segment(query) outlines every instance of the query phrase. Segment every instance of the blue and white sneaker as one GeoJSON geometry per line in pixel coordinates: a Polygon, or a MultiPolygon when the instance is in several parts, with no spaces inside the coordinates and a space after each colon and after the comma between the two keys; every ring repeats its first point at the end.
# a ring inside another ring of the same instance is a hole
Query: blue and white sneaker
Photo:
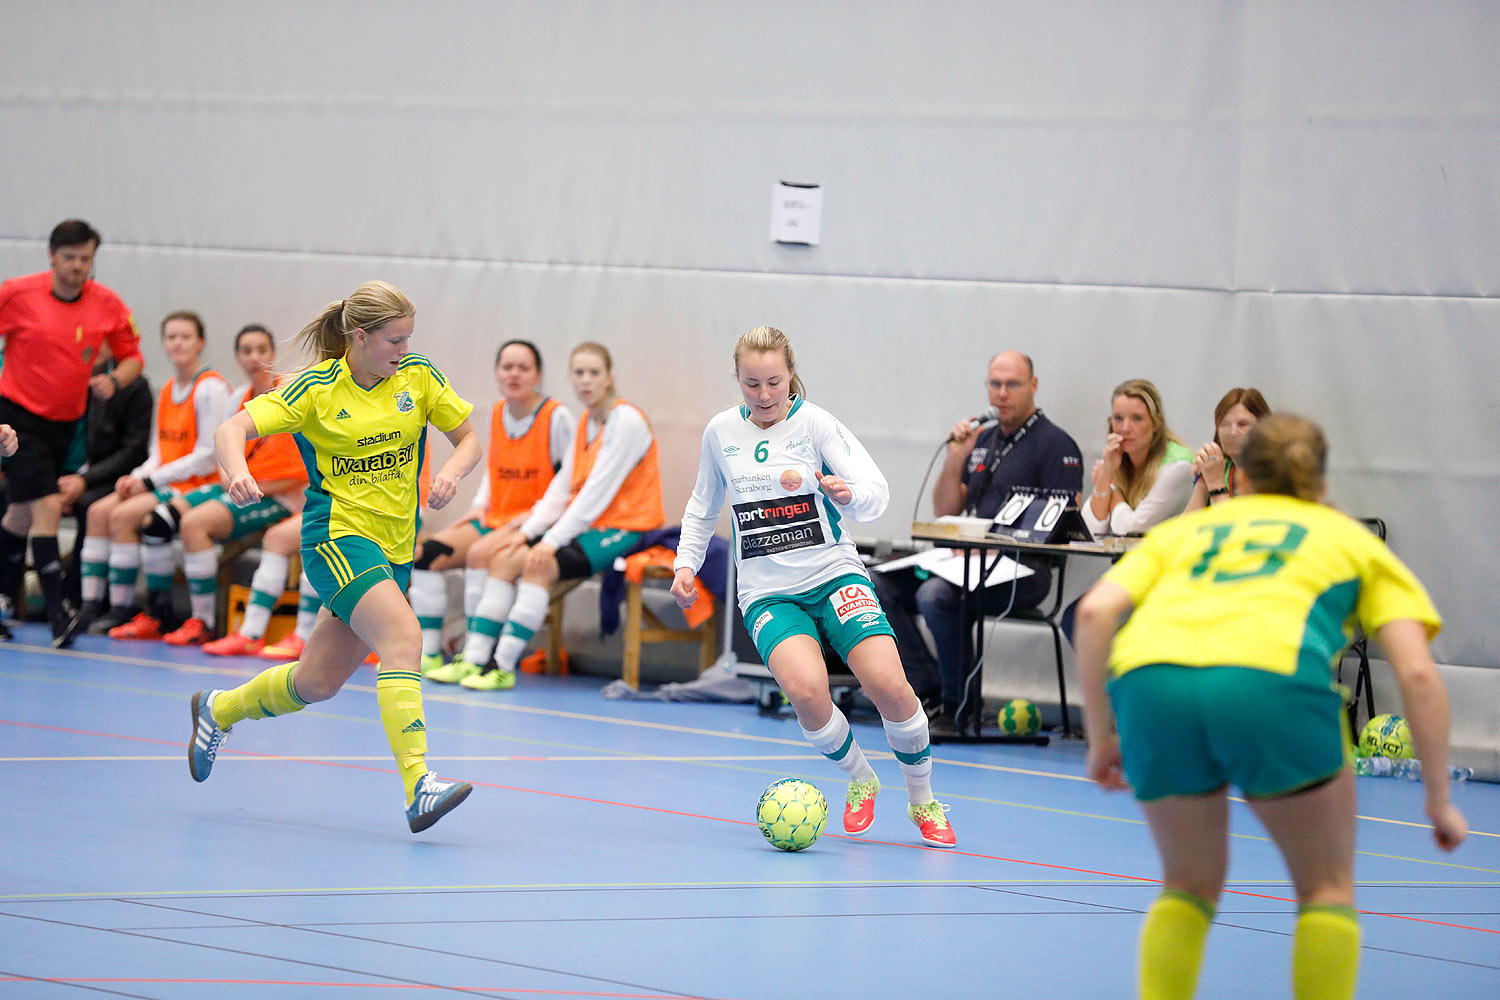
{"type": "Polygon", "coordinates": [[[443,782],[429,771],[421,777],[416,785],[414,799],[405,811],[412,834],[422,832],[464,801],[472,791],[472,786],[465,782],[443,782]]]}
{"type": "Polygon", "coordinates": [[[188,761],[192,778],[199,782],[205,781],[209,776],[219,749],[230,733],[230,729],[220,727],[213,718],[211,707],[214,698],[220,690],[196,691],[191,700],[193,732],[188,751],[188,761]]]}

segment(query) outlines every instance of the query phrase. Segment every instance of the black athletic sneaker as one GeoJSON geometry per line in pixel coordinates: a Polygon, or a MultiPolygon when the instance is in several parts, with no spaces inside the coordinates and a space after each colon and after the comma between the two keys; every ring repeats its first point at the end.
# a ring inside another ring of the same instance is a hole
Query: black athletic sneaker
{"type": "Polygon", "coordinates": [[[133,607],[117,608],[112,608],[97,617],[85,627],[88,635],[106,635],[110,629],[124,624],[132,619],[139,613],[139,609],[133,607]]]}
{"type": "Polygon", "coordinates": [[[70,599],[63,598],[62,607],[49,613],[49,620],[53,637],[53,649],[64,649],[70,647],[81,630],[87,627],[88,622],[92,618],[85,618],[85,609],[75,609],[70,599]]]}

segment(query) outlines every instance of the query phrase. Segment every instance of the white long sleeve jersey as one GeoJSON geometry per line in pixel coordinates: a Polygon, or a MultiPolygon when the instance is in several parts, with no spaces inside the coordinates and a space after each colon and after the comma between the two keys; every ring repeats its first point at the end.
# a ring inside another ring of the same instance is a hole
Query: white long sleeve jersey
{"type": "Polygon", "coordinates": [[[861,443],[826,410],[795,397],[786,418],[767,429],[753,424],[744,405],[725,410],[711,419],[704,432],[697,482],[685,510],[675,566],[698,572],[726,496],[730,503],[740,611],[756,600],[770,595],[804,593],[849,572],[869,577],[842,523],[844,518],[866,522],[882,516],[889,502],[888,483],[861,443]],[[819,490],[816,473],[837,475],[849,485],[854,495],[847,505],[836,504],[819,490]]]}

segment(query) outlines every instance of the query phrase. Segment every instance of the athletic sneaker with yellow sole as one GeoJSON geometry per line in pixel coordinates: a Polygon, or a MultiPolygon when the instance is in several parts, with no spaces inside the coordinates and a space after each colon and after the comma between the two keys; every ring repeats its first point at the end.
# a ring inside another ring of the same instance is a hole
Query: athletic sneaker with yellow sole
{"type": "Polygon", "coordinates": [[[516,676],[515,672],[492,667],[493,668],[464,677],[459,683],[467,689],[484,691],[507,690],[514,689],[516,682],[516,676]]]}
{"type": "Polygon", "coordinates": [[[453,684],[460,683],[468,677],[479,673],[481,668],[477,665],[469,663],[461,654],[444,666],[436,667],[424,673],[424,679],[443,684],[453,684]]]}

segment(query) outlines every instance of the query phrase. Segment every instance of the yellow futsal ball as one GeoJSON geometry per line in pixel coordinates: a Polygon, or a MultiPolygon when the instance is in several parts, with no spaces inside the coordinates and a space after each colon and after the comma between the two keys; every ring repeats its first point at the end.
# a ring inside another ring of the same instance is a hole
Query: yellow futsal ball
{"type": "Polygon", "coordinates": [[[1001,709],[997,718],[997,724],[1004,735],[1031,736],[1039,732],[1042,720],[1039,709],[1027,699],[1017,698],[1009,701],[1001,709]]]}
{"type": "Polygon", "coordinates": [[[800,779],[784,778],[772,783],[761,795],[757,808],[757,822],[762,833],[770,843],[779,850],[793,852],[807,849],[819,838],[827,822],[828,808],[826,799],[816,786],[800,779]]]}
{"type": "Polygon", "coordinates": [[[1365,725],[1359,739],[1358,752],[1360,756],[1382,756],[1392,758],[1412,758],[1413,747],[1409,725],[1402,716],[1388,713],[1376,716],[1365,725]]]}

